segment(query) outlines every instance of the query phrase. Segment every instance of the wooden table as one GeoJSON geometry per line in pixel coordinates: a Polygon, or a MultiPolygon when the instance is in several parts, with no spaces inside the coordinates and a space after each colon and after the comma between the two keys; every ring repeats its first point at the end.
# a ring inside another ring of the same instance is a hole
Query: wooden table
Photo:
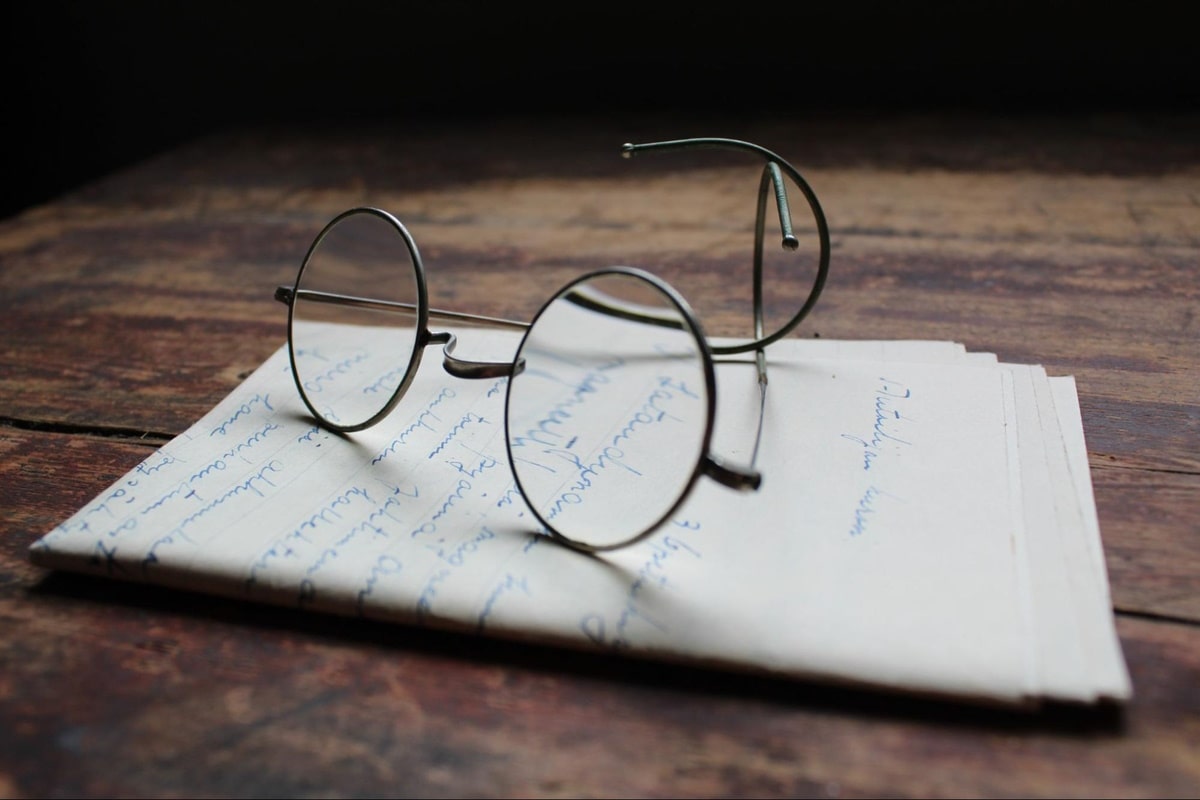
{"type": "Polygon", "coordinates": [[[831,117],[804,120],[569,119],[297,131],[239,130],[199,140],[0,223],[3,366],[0,383],[0,796],[654,795],[983,796],[1195,796],[1200,793],[1200,117],[1095,115],[1063,118],[831,117]],[[29,564],[27,546],[203,414],[285,341],[285,310],[271,299],[273,286],[290,281],[311,238],[334,213],[364,202],[391,209],[410,225],[426,257],[433,304],[499,316],[528,317],[553,288],[587,268],[622,261],[661,270],[698,307],[711,334],[729,328],[722,278],[747,260],[723,232],[734,175],[757,182],[757,171],[713,162],[685,172],[671,159],[620,159],[622,142],[697,135],[748,138],[785,156],[812,182],[831,224],[834,260],[825,296],[795,336],[946,339],[1076,377],[1117,621],[1136,694],[1127,707],[1054,705],[1031,713],[629,661],[321,616],[41,570],[29,564]]]}

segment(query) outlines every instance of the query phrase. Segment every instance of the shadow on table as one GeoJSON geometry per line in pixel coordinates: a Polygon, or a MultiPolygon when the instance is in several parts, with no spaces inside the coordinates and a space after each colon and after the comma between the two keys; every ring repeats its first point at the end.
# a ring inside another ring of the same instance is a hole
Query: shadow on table
{"type": "Polygon", "coordinates": [[[408,654],[444,657],[494,665],[498,668],[597,679],[652,689],[700,695],[748,698],[816,710],[826,710],[879,719],[916,719],[924,723],[1013,732],[1049,732],[1072,736],[1119,735],[1125,730],[1125,708],[1117,703],[1080,704],[1053,702],[1027,706],[1011,706],[954,698],[894,692],[872,688],[747,673],[696,665],[507,640],[499,638],[266,605],[216,596],[64,572],[51,572],[27,593],[42,603],[94,603],[100,617],[130,609],[184,620],[184,629],[201,641],[223,625],[244,628],[249,641],[260,641],[265,636],[317,638],[354,645],[359,644],[403,650],[408,654]]]}

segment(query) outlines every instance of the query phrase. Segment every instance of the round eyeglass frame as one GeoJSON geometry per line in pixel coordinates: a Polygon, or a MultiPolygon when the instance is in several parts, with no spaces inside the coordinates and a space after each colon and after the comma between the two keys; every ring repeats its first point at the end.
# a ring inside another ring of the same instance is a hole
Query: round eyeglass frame
{"type": "Polygon", "coordinates": [[[463,378],[509,378],[505,402],[505,449],[513,479],[527,506],[551,538],[578,551],[597,552],[628,546],[654,533],[676,512],[690,494],[700,476],[707,475],[730,488],[757,489],[762,479],[758,473],[727,466],[711,453],[716,403],[716,378],[712,349],[693,310],[681,294],[663,279],[636,267],[619,266],[596,270],[576,278],[554,293],[539,309],[530,323],[429,308],[424,265],[413,237],[399,219],[382,209],[363,206],[349,209],[336,216],[320,232],[307,251],[293,287],[278,287],[275,298],[289,305],[288,340],[290,362],[295,385],[307,409],[322,426],[339,433],[350,433],[373,426],[393,411],[417,375],[425,346],[443,344],[444,369],[453,376],[463,378]],[[705,416],[697,463],[690,468],[676,498],[652,524],[616,542],[599,545],[573,538],[559,531],[530,503],[513,464],[509,426],[509,407],[513,375],[524,367],[519,356],[534,325],[548,307],[588,280],[611,275],[625,275],[645,282],[665,297],[679,314],[679,320],[649,316],[638,313],[625,314],[618,308],[609,308],[608,312],[647,324],[683,328],[695,340],[704,376],[706,396],[705,416]],[[417,315],[414,342],[404,377],[380,409],[363,422],[345,425],[328,419],[307,396],[298,370],[293,334],[296,300],[300,296],[303,277],[319,247],[329,233],[347,217],[366,213],[385,222],[400,236],[409,255],[417,292],[416,304],[397,303],[359,298],[345,298],[358,305],[392,310],[402,308],[417,315]],[[510,362],[470,362],[453,356],[456,340],[454,333],[429,331],[429,318],[435,314],[440,318],[489,323],[525,329],[517,350],[517,358],[510,362]]]}
{"type": "Polygon", "coordinates": [[[716,406],[717,389],[713,353],[696,315],[682,295],[663,279],[640,268],[617,266],[593,271],[572,280],[557,291],[545,302],[534,316],[518,347],[513,365],[514,373],[508,380],[505,403],[505,448],[514,481],[528,508],[553,539],[574,549],[586,552],[601,552],[630,546],[646,538],[656,531],[676,513],[691,493],[699,477],[707,474],[724,483],[730,479],[729,470],[716,461],[711,452],[716,406]],[[521,354],[538,321],[551,305],[568,295],[580,284],[605,276],[625,276],[645,282],[664,296],[679,313],[683,328],[695,341],[705,383],[705,416],[699,449],[700,455],[678,490],[678,495],[658,518],[639,532],[618,541],[600,545],[572,538],[558,530],[531,502],[515,466],[510,427],[509,405],[511,400],[513,379],[523,366],[521,354]]]}
{"type": "Polygon", "coordinates": [[[411,384],[418,370],[424,350],[433,337],[428,328],[429,312],[425,271],[415,240],[402,222],[393,215],[378,208],[362,206],[349,209],[339,214],[327,223],[310,245],[298,272],[288,307],[288,349],[292,375],[298,391],[306,407],[321,424],[339,433],[348,433],[363,430],[376,424],[392,412],[411,384]],[[377,412],[364,421],[346,425],[330,420],[318,410],[305,391],[297,362],[294,341],[295,312],[302,282],[314,256],[329,233],[347,218],[363,214],[374,216],[393,228],[404,243],[411,259],[417,290],[415,337],[406,372],[402,380],[389,398],[377,412]]]}

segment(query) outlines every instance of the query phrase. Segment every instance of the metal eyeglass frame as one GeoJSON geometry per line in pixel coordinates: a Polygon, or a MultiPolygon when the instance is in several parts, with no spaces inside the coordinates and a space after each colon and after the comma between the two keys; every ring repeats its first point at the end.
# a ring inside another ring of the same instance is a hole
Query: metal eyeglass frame
{"type": "MultiPolygon", "coordinates": [[[[303,402],[318,423],[337,433],[352,433],[372,426],[392,412],[415,378],[425,347],[440,343],[443,348],[443,367],[450,376],[466,379],[513,378],[525,368],[522,359],[511,362],[479,362],[463,360],[454,355],[458,337],[448,331],[434,332],[429,329],[429,317],[525,330],[517,352],[521,353],[531,328],[549,305],[561,297],[587,308],[645,324],[687,329],[695,339],[702,358],[708,401],[700,457],[672,506],[652,525],[615,544],[599,545],[579,541],[562,534],[529,503],[530,509],[554,539],[574,549],[592,553],[635,544],[657,530],[683,503],[700,475],[705,475],[730,488],[755,491],[761,484],[761,475],[754,468],[761,439],[767,380],[764,347],[788,334],[811,310],[825,285],[829,262],[829,234],[823,212],[813,190],[793,166],[763,147],[734,139],[700,138],[623,145],[624,158],[643,151],[719,147],[740,149],[759,154],[767,160],[760,183],[756,216],[754,258],[754,290],[755,340],[740,344],[712,346],[686,300],[665,281],[643,270],[630,267],[613,267],[588,273],[570,282],[546,301],[529,324],[507,319],[429,308],[423,262],[413,236],[399,219],[382,209],[361,206],[344,211],[328,223],[310,245],[293,286],[278,286],[273,297],[288,306],[289,356],[293,378],[303,402]],[[417,334],[404,377],[382,408],[362,423],[343,425],[327,419],[305,393],[297,366],[292,333],[296,300],[302,298],[310,301],[416,315],[417,334]],[[418,303],[410,304],[299,288],[306,268],[326,236],[345,218],[360,214],[372,214],[392,226],[406,246],[413,265],[418,303]],[[787,172],[804,194],[814,214],[821,248],[816,280],[800,310],[779,330],[764,336],[763,313],[762,261],[767,192],[773,188],[786,250],[797,248],[781,169],[787,172]],[[714,356],[744,353],[755,350],[760,397],[759,418],[749,469],[730,466],[711,453],[716,397],[714,356]],[[611,305],[575,287],[593,278],[618,273],[646,281],[668,298],[680,313],[678,318],[662,317],[636,309],[611,305]]],[[[505,410],[505,446],[511,469],[513,460],[508,432],[508,391],[505,410]]],[[[525,492],[515,469],[514,478],[524,498],[525,492]]]]}

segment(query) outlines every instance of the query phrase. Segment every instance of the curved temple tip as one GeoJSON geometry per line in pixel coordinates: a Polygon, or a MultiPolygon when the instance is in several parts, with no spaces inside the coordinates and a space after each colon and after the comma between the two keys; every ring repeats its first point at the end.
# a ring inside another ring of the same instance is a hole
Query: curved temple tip
{"type": "Polygon", "coordinates": [[[627,159],[632,157],[636,151],[637,145],[630,143],[626,143],[622,145],[622,157],[627,159]]]}
{"type": "Polygon", "coordinates": [[[783,248],[790,251],[798,250],[799,242],[796,236],[792,234],[783,235],[782,244],[783,248]]]}

